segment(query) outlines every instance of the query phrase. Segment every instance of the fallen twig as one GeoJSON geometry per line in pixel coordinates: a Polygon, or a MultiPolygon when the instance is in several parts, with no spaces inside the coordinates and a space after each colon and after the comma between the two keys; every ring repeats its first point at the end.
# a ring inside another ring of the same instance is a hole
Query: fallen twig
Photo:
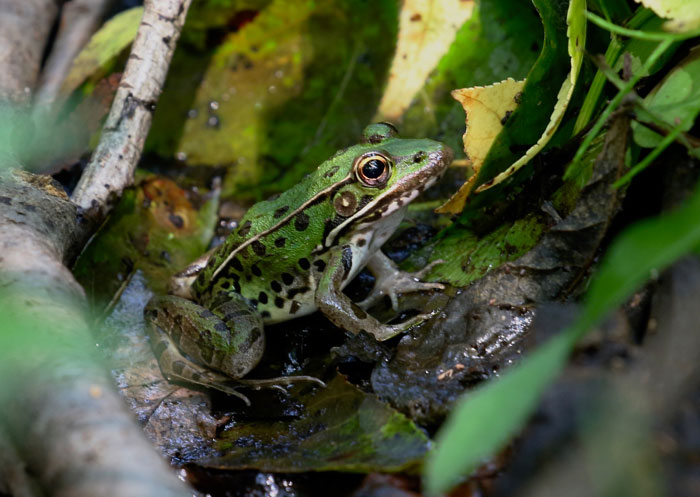
{"type": "Polygon", "coordinates": [[[158,98],[161,92],[171,58],[191,0],[146,0],[145,11],[123,75],[98,145],[72,196],[72,200],[86,211],[91,219],[101,219],[116,199],[120,197],[124,188],[132,184],[134,171],[141,154],[158,98]]]}
{"type": "Polygon", "coordinates": [[[102,16],[112,0],[71,0],[63,4],[59,28],[50,53],[40,77],[35,96],[35,101],[39,104],[47,105],[54,101],[58,94],[63,80],[69,71],[72,61],[89,39],[98,26],[102,16]]]}

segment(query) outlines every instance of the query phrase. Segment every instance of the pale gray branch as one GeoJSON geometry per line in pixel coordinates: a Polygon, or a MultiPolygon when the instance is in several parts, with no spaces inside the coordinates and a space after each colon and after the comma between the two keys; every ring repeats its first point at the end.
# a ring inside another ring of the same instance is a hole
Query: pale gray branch
{"type": "Polygon", "coordinates": [[[28,101],[35,84],[45,44],[57,12],[56,0],[0,0],[0,69],[0,101],[5,100],[18,103],[28,101]]]}
{"type": "Polygon", "coordinates": [[[141,154],[152,119],[152,115],[163,86],[171,58],[191,0],[147,0],[143,17],[123,75],[98,145],[72,196],[74,202],[99,219],[111,207],[110,203],[120,197],[123,189],[132,184],[134,171],[141,154]]]}
{"type": "Polygon", "coordinates": [[[73,60],[90,38],[98,26],[101,19],[112,0],[72,0],[65,3],[62,8],[59,28],[49,56],[42,71],[36,92],[35,101],[40,104],[49,104],[55,100],[59,92],[63,80],[68,73],[73,60]]]}

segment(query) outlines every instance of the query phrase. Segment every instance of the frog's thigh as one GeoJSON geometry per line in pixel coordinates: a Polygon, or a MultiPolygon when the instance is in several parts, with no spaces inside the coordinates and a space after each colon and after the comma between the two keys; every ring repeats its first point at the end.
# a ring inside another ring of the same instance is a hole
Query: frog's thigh
{"type": "Polygon", "coordinates": [[[264,338],[261,318],[240,298],[230,298],[220,304],[212,311],[192,301],[175,296],[170,295],[152,298],[146,309],[146,319],[150,321],[149,332],[155,350],[162,368],[168,369],[177,374],[177,370],[170,367],[171,358],[184,355],[197,365],[215,369],[233,378],[241,378],[256,365],[262,355],[264,348],[264,338]]]}
{"type": "Polygon", "coordinates": [[[384,327],[378,320],[371,316],[348,298],[341,290],[343,284],[352,270],[351,248],[347,245],[334,250],[329,260],[325,270],[318,284],[315,296],[317,307],[327,318],[337,326],[353,333],[358,333],[363,330],[368,332],[380,339],[384,327]]]}

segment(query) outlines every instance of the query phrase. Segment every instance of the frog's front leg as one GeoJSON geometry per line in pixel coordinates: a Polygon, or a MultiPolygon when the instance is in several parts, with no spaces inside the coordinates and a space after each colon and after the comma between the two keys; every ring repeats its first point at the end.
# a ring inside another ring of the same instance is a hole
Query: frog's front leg
{"type": "Polygon", "coordinates": [[[316,304],[320,311],[337,326],[353,333],[365,331],[371,334],[378,340],[386,340],[415,326],[427,319],[430,315],[419,315],[397,324],[387,325],[381,323],[348,298],[342,291],[346,278],[352,273],[352,250],[350,246],[346,245],[341,247],[334,249],[316,289],[315,298],[316,304]]]}
{"type": "Polygon", "coordinates": [[[392,260],[379,249],[368,262],[366,266],[375,277],[375,284],[371,292],[363,301],[357,304],[366,310],[386,295],[390,296],[393,310],[398,311],[398,294],[430,290],[444,290],[444,285],[437,283],[421,282],[421,278],[428,274],[435,266],[445,262],[441,260],[434,261],[419,271],[412,273],[401,271],[392,260]]]}
{"type": "Polygon", "coordinates": [[[259,361],[264,351],[264,337],[262,319],[243,299],[229,296],[214,304],[211,310],[181,297],[168,295],[155,297],[148,303],[145,312],[147,328],[154,352],[165,377],[169,380],[178,380],[217,389],[241,398],[248,404],[247,398],[236,391],[231,380],[238,380],[251,370],[259,361]]]}

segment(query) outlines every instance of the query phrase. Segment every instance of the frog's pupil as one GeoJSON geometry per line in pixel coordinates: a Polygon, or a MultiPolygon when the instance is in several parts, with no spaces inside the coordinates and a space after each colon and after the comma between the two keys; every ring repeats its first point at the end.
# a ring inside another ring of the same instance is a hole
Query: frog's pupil
{"type": "Polygon", "coordinates": [[[362,169],[364,176],[371,179],[375,179],[381,176],[384,170],[385,166],[383,162],[377,159],[371,159],[364,165],[362,169]]]}

